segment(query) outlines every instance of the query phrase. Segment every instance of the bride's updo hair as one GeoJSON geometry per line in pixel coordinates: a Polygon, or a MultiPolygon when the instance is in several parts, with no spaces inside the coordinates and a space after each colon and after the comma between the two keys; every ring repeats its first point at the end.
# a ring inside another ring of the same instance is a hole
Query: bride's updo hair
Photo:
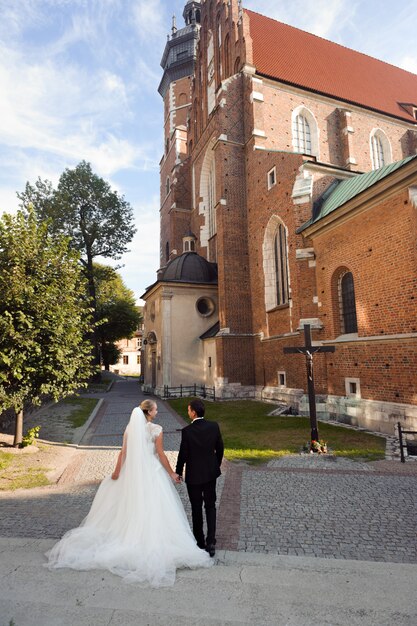
{"type": "Polygon", "coordinates": [[[140,408],[143,412],[146,418],[147,417],[149,412],[156,404],[155,402],[149,399],[146,399],[141,402],[140,407],[140,408]]]}

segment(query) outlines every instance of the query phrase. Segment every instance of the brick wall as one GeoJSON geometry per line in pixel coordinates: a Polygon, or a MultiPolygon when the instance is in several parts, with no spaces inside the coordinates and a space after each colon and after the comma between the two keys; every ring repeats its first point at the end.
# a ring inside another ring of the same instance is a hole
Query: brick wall
{"type": "Polygon", "coordinates": [[[303,175],[304,168],[316,160],[342,170],[365,171],[371,170],[370,133],[378,127],[389,138],[394,162],[417,151],[416,131],[407,123],[253,75],[251,70],[252,54],[247,16],[239,20],[237,0],[203,2],[201,39],[197,52],[196,81],[185,79],[174,84],[166,99],[165,133],[168,137],[174,119],[176,126],[185,126],[188,108],[175,109],[175,116],[170,115],[174,105],[188,93],[191,106],[189,130],[181,128],[180,167],[174,160],[179,156],[173,146],[161,162],[161,259],[166,240],[182,253],[182,233],[189,228],[197,235],[197,252],[210,259],[217,259],[219,271],[219,325],[231,334],[216,338],[217,376],[231,383],[276,387],[278,370],[286,372],[288,389],[306,389],[305,358],[283,354],[283,347],[302,344],[301,319],[317,319],[323,326],[312,331],[314,340],[334,340],[341,332],[336,276],[344,269],[352,271],[355,282],[359,337],[377,336],[379,340],[338,343],[335,354],[315,357],[316,390],[320,394],[345,395],[345,377],[360,378],[362,398],[417,404],[416,358],[415,339],[385,339],[389,335],[417,332],[415,299],[417,268],[415,237],[417,231],[416,210],[404,192],[324,233],[309,239],[295,231],[311,217],[313,203],[333,181],[337,173],[328,168],[312,170],[312,196],[295,202],[292,196],[296,179],[303,175]],[[264,234],[275,215],[283,222],[287,233],[290,300],[286,305],[265,310],[264,234]],[[293,153],[292,112],[299,106],[305,107],[317,122],[317,154],[310,157],[293,153]],[[216,184],[215,193],[217,232],[209,242],[203,235],[207,226],[207,216],[203,209],[202,182],[208,156],[215,159],[216,184]],[[215,109],[208,111],[207,48],[210,29],[214,37],[215,109]],[[267,172],[276,167],[277,183],[268,190],[267,172]],[[173,179],[169,198],[163,197],[166,175],[173,179]],[[222,25],[220,46],[217,25],[222,25]]]}

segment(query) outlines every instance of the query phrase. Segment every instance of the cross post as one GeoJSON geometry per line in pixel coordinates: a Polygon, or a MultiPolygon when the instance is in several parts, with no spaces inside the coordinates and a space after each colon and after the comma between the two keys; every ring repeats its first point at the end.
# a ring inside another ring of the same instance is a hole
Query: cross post
{"type": "Polygon", "coordinates": [[[309,403],[311,434],[311,441],[318,441],[319,437],[316,410],[316,406],[314,380],[313,355],[316,353],[335,352],[335,346],[313,346],[311,338],[311,328],[309,324],[305,324],[304,329],[305,345],[300,347],[289,347],[283,349],[284,353],[289,354],[299,353],[306,355],[307,383],[309,403]]]}

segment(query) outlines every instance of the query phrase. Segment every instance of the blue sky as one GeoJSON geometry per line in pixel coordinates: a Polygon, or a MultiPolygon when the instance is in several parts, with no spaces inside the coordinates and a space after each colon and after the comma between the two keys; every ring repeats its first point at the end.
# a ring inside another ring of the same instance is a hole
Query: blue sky
{"type": "MultiPolygon", "coordinates": [[[[83,159],[91,162],[94,171],[112,184],[133,205],[138,231],[121,263],[125,265],[120,271],[127,285],[139,296],[155,279],[159,261],[159,162],[163,148],[162,123],[162,101],[157,91],[162,71],[159,65],[173,13],[177,14],[177,26],[182,27],[183,0],[0,0],[0,211],[14,211],[17,207],[16,191],[22,191],[27,180],[34,182],[38,176],[50,179],[55,185],[65,167],[73,167],[83,159]]],[[[384,0],[243,0],[246,7],[417,73],[417,54],[415,44],[417,2],[384,0]]]]}

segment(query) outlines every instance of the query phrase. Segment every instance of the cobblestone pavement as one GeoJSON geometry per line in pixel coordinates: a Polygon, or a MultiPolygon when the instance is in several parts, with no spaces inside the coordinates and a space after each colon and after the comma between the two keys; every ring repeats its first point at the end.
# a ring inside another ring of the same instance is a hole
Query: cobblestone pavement
{"type": "MultiPolygon", "coordinates": [[[[277,459],[260,468],[225,462],[222,476],[218,484],[218,548],[248,552],[406,563],[417,563],[417,462],[384,461],[367,464],[332,456],[300,455],[277,459]]],[[[143,399],[136,382],[120,380],[104,397],[104,403],[83,439],[75,457],[56,486],[0,494],[0,537],[58,538],[67,530],[78,525],[88,512],[100,480],[112,470],[132,408],[143,399]]],[[[164,428],[164,446],[173,467],[180,441],[180,430],[184,423],[164,402],[158,401],[159,412],[157,420],[164,428]]],[[[189,504],[185,485],[179,485],[178,492],[189,516],[189,504]]]]}

